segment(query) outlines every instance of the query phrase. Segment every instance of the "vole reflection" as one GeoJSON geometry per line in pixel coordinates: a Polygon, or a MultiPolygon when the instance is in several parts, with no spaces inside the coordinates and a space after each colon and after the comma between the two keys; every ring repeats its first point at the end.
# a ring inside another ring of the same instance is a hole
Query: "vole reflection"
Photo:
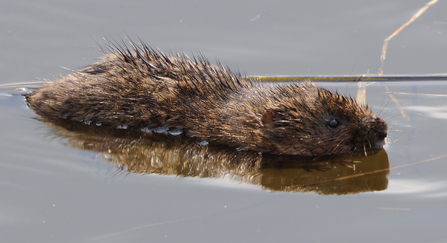
{"type": "Polygon", "coordinates": [[[251,183],[272,191],[313,192],[320,194],[346,194],[385,190],[388,184],[389,162],[385,150],[380,150],[377,154],[364,157],[356,157],[350,155],[312,159],[294,156],[283,156],[231,150],[221,147],[201,146],[198,142],[178,136],[169,136],[162,134],[146,133],[100,127],[57,120],[46,120],[46,123],[52,126],[52,133],[57,136],[65,138],[69,146],[103,153],[106,160],[117,164],[117,169],[137,173],[172,175],[185,177],[220,178],[230,178],[235,181],[251,183]]]}

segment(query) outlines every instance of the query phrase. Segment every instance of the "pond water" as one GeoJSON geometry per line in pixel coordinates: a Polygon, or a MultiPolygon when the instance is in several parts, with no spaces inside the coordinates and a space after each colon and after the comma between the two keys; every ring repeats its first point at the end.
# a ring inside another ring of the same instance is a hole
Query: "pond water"
{"type": "MultiPolygon", "coordinates": [[[[26,106],[21,88],[34,86],[26,84],[55,79],[94,62],[101,54],[98,43],[104,36],[117,40],[126,38],[139,39],[165,52],[201,53],[212,62],[218,60],[235,70],[252,76],[307,75],[354,75],[378,73],[383,41],[429,2],[427,1],[217,1],[80,1],[70,2],[5,0],[0,8],[2,27],[0,42],[0,117],[2,125],[0,129],[0,242],[274,242],[445,242],[447,238],[447,156],[445,147],[447,108],[447,81],[343,83],[318,83],[318,85],[365,101],[390,126],[388,144],[378,154],[362,158],[351,168],[339,164],[321,163],[319,168],[298,165],[293,168],[268,167],[253,171],[221,164],[226,158],[218,150],[207,159],[201,151],[188,156],[176,149],[177,140],[166,142],[152,138],[151,144],[131,145],[127,132],[118,132],[92,126],[64,127],[52,122],[44,122],[26,106]],[[116,143],[125,147],[111,149],[116,143]]],[[[447,21],[445,17],[446,2],[437,2],[389,42],[384,69],[385,74],[403,75],[444,73],[447,62],[447,21]]]]}

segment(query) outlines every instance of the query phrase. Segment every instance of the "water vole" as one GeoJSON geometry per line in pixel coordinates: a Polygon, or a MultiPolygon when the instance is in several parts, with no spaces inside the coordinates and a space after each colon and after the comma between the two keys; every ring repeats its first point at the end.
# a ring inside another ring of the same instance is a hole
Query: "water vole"
{"type": "Polygon", "coordinates": [[[282,86],[263,86],[220,65],[212,65],[203,56],[191,58],[183,54],[168,56],[143,44],[138,46],[132,43],[131,47],[112,45],[110,51],[103,56],[100,61],[83,70],[69,75],[57,81],[47,83],[40,89],[25,96],[29,106],[40,115],[50,117],[114,127],[145,130],[164,129],[213,144],[224,145],[244,150],[277,154],[295,154],[305,156],[316,156],[357,152],[366,154],[382,148],[387,134],[387,124],[382,120],[374,116],[371,110],[358,104],[354,100],[336,94],[307,82],[282,86]]]}

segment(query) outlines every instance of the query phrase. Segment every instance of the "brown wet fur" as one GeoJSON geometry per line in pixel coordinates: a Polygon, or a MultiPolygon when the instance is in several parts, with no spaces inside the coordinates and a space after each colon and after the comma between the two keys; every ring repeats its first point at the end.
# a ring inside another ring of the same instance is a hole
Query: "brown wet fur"
{"type": "Polygon", "coordinates": [[[29,106],[37,113],[43,116],[106,126],[150,130],[158,128],[169,128],[169,131],[182,130],[183,135],[213,144],[266,153],[311,156],[351,153],[367,154],[381,149],[387,134],[387,125],[367,108],[358,104],[353,100],[306,82],[284,86],[265,86],[231,71],[221,65],[213,65],[201,56],[191,58],[183,54],[168,56],[143,44],[137,45],[131,42],[131,48],[110,43],[110,49],[99,61],[83,70],[69,75],[57,81],[47,83],[40,89],[25,96],[29,106]]]}

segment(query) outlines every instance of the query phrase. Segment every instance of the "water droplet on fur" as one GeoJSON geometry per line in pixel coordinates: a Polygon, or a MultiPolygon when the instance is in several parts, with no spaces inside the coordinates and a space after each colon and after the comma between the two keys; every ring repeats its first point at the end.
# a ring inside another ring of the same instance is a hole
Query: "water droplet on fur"
{"type": "Polygon", "coordinates": [[[152,130],[146,127],[144,128],[139,129],[143,132],[146,132],[151,133],[152,131],[152,130]]]}
{"type": "Polygon", "coordinates": [[[184,132],[183,131],[182,129],[176,129],[178,130],[168,131],[169,134],[176,136],[180,135],[184,132]]]}
{"type": "Polygon", "coordinates": [[[169,127],[159,127],[152,130],[152,131],[156,133],[164,133],[168,131],[169,129],[169,127]]]}
{"type": "Polygon", "coordinates": [[[207,146],[208,144],[208,142],[206,141],[201,141],[203,142],[199,142],[197,143],[201,146],[207,146]]]}

